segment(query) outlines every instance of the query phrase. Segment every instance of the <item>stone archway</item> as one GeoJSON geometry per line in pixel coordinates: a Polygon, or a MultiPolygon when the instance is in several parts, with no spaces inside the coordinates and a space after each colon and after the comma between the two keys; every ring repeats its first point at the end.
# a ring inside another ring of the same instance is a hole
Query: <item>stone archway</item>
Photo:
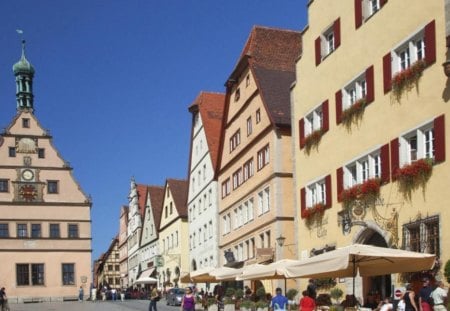
{"type": "MultiPolygon", "coordinates": [[[[371,296],[376,299],[382,299],[391,296],[392,292],[392,281],[390,273],[389,275],[385,275],[372,277],[365,277],[360,279],[360,288],[359,292],[364,301],[364,302],[371,296]]],[[[366,227],[360,230],[355,236],[354,243],[357,243],[382,247],[389,247],[388,243],[389,239],[389,234],[384,231],[378,226],[375,223],[369,222],[366,227]]]]}

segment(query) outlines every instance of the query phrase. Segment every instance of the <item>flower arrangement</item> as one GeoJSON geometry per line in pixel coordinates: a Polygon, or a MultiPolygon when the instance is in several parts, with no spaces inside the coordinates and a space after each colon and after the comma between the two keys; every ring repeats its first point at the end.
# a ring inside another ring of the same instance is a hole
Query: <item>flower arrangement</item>
{"type": "Polygon", "coordinates": [[[301,217],[305,219],[305,218],[307,219],[311,218],[316,215],[321,214],[323,214],[325,210],[325,205],[322,203],[318,203],[316,204],[310,208],[305,208],[301,213],[301,217]]]}
{"type": "Polygon", "coordinates": [[[359,184],[344,190],[340,193],[340,198],[343,203],[344,208],[349,208],[353,202],[357,200],[362,201],[366,203],[370,203],[375,201],[379,197],[381,181],[379,178],[373,178],[367,180],[361,184],[359,184]]]}
{"type": "Polygon", "coordinates": [[[404,195],[405,199],[410,199],[412,192],[420,187],[424,190],[427,182],[431,176],[433,163],[431,159],[428,158],[424,159],[420,159],[407,165],[405,165],[397,170],[394,176],[398,182],[399,190],[404,195]]]}
{"type": "Polygon", "coordinates": [[[396,74],[394,76],[392,79],[392,93],[395,99],[399,102],[404,92],[406,91],[408,92],[415,86],[417,87],[419,81],[422,75],[422,73],[426,67],[426,62],[423,60],[418,60],[408,68],[407,68],[396,74]]]}
{"type": "Polygon", "coordinates": [[[341,120],[342,124],[346,126],[347,129],[351,129],[350,128],[352,124],[356,124],[361,120],[364,113],[365,107],[367,106],[367,102],[365,98],[361,98],[354,103],[348,108],[343,111],[341,116],[341,120]]]}
{"type": "Polygon", "coordinates": [[[312,133],[305,137],[304,144],[305,148],[305,152],[309,155],[312,149],[315,148],[317,151],[318,147],[318,146],[324,133],[323,129],[319,129],[312,132],[312,133]]]}

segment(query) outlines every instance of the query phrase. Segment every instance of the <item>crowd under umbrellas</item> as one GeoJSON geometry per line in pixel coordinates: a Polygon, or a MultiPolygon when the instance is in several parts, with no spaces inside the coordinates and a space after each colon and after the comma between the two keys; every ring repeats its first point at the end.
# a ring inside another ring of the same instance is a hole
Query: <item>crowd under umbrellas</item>
{"type": "Polygon", "coordinates": [[[355,292],[355,277],[359,275],[362,277],[383,275],[395,273],[412,272],[428,270],[433,268],[435,261],[435,255],[381,247],[359,244],[354,244],[340,248],[315,256],[301,260],[283,259],[266,265],[258,264],[247,265],[242,268],[236,269],[226,267],[214,268],[207,268],[193,272],[184,279],[195,283],[210,282],[219,282],[225,280],[261,280],[282,279],[315,278],[340,278],[351,277],[353,281],[352,291],[355,292]]]}

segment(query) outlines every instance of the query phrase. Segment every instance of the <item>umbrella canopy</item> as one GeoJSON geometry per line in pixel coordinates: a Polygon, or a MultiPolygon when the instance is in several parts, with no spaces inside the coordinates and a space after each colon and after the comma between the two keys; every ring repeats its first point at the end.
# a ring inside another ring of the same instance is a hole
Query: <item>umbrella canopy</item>
{"type": "Polygon", "coordinates": [[[204,268],[191,272],[190,274],[190,278],[192,282],[200,283],[211,282],[215,282],[217,281],[215,277],[216,276],[211,275],[210,273],[217,269],[210,267],[206,267],[208,268],[204,268]]]}
{"type": "Polygon", "coordinates": [[[156,278],[148,277],[142,277],[137,280],[136,280],[134,284],[156,284],[158,280],[156,278]]]}
{"type": "Polygon", "coordinates": [[[379,247],[369,245],[357,244],[354,244],[299,261],[299,263],[288,266],[285,269],[286,276],[290,278],[320,278],[329,277],[333,278],[338,277],[355,277],[359,271],[359,276],[369,276],[384,275],[394,273],[422,271],[431,269],[435,261],[435,255],[407,251],[403,250],[379,247]]]}
{"type": "Polygon", "coordinates": [[[242,273],[242,268],[237,268],[239,269],[234,268],[224,267],[220,267],[210,272],[210,275],[214,276],[218,282],[219,281],[234,280],[242,273]]]}
{"type": "Polygon", "coordinates": [[[258,264],[249,266],[243,268],[242,274],[237,278],[240,280],[249,280],[272,279],[286,279],[286,267],[301,263],[301,261],[297,260],[287,259],[283,259],[278,261],[271,263],[267,265],[258,264]]]}

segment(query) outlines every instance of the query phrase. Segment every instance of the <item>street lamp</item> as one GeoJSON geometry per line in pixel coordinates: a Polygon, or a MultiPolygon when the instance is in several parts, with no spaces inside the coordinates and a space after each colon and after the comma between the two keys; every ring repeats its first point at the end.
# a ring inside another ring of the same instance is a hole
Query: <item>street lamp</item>
{"type": "Polygon", "coordinates": [[[280,234],[280,235],[277,239],[276,237],[276,241],[279,247],[283,247],[284,243],[286,239],[285,237],[280,234]]]}

